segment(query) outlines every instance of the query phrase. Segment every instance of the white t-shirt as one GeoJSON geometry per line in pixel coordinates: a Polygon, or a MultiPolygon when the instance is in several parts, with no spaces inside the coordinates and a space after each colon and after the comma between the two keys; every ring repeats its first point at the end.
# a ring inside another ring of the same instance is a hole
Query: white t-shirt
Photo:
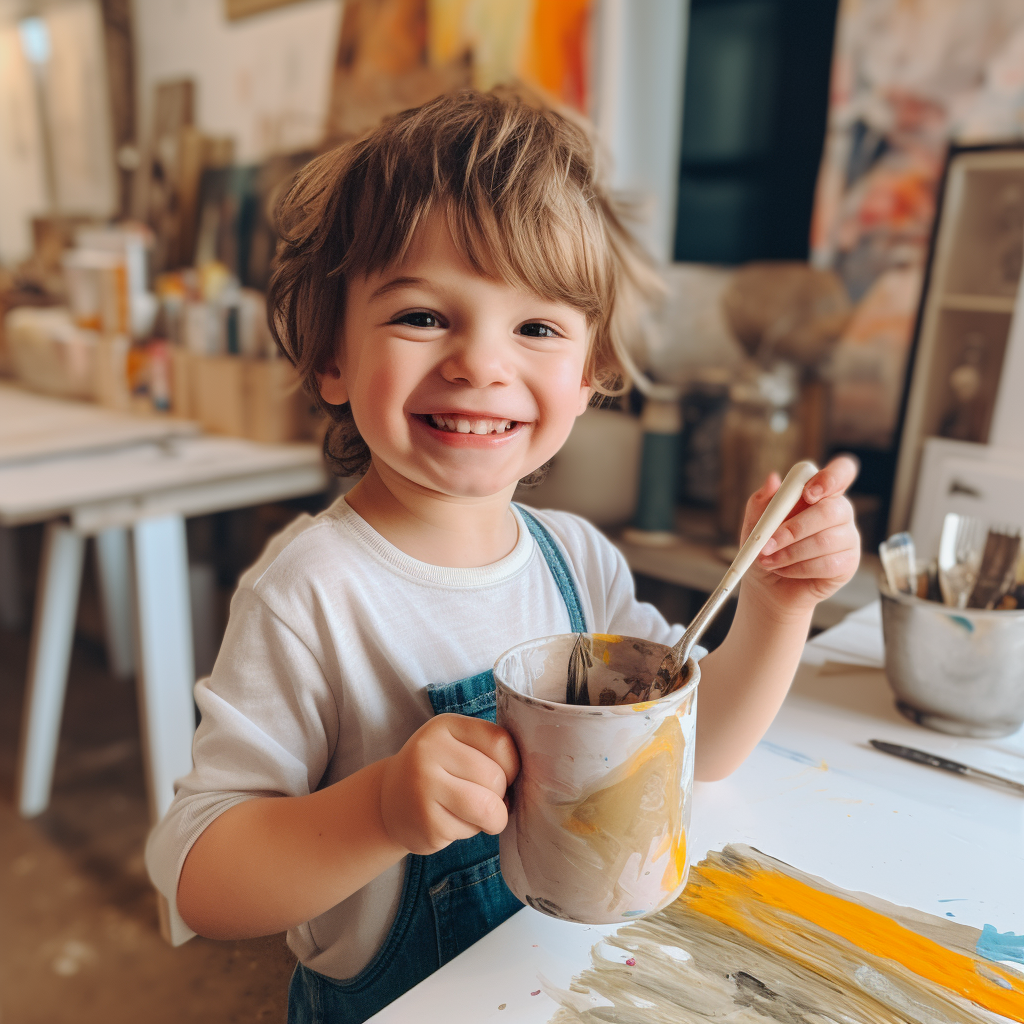
{"type": "MultiPolygon", "coordinates": [[[[228,626],[211,676],[196,683],[195,694],[202,718],[193,745],[194,769],[177,783],[174,803],[149,837],[145,858],[153,881],[174,907],[180,869],[192,844],[215,817],[238,802],[257,796],[310,794],[394,753],[433,715],[426,686],[468,678],[492,667],[499,654],[525,640],[571,631],[567,608],[542,552],[517,512],[519,535],[515,548],[501,561],[475,568],[449,568],[416,561],[385,540],[341,498],[317,517],[302,516],[270,541],[257,563],[243,575],[232,601],[228,626]]],[[[570,513],[545,511],[535,515],[555,539],[575,577],[588,629],[675,643],[683,627],[669,625],[653,606],[636,601],[631,573],[619,551],[592,525],[570,513]]],[[[288,946],[307,967],[337,979],[350,978],[365,966],[383,942],[398,907],[404,874],[402,861],[322,915],[288,931],[288,946]]]]}

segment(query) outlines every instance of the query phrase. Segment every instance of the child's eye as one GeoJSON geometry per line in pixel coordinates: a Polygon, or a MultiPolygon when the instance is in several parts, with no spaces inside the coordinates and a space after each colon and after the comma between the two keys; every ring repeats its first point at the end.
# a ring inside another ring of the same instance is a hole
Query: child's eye
{"type": "Polygon", "coordinates": [[[519,327],[518,332],[526,337],[547,338],[556,338],[560,336],[556,330],[548,325],[540,322],[527,322],[519,327]]]}
{"type": "Polygon", "coordinates": [[[392,321],[393,324],[401,324],[413,327],[429,329],[443,326],[439,317],[434,313],[427,311],[411,311],[413,312],[403,313],[392,321]]]}

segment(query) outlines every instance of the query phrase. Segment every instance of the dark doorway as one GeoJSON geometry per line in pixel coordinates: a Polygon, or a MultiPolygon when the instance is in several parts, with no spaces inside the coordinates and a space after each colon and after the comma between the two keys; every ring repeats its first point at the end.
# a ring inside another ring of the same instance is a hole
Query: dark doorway
{"type": "Polygon", "coordinates": [[[838,0],[691,0],[675,255],[675,260],[734,264],[756,259],[807,258],[814,192],[826,127],[831,59],[838,0]]]}

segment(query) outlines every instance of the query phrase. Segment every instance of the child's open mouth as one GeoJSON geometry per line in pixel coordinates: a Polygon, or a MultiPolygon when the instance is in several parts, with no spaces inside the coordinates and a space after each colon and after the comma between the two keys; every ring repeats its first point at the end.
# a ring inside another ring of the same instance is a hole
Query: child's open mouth
{"type": "Polygon", "coordinates": [[[485,435],[502,434],[518,426],[518,421],[504,419],[482,418],[471,418],[438,414],[431,414],[418,417],[434,428],[445,432],[465,434],[485,435]]]}

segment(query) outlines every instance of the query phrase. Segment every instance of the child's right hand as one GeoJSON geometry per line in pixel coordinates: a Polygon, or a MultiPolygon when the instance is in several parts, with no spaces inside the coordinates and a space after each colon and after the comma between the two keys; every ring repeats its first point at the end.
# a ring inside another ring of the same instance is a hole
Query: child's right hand
{"type": "Polygon", "coordinates": [[[413,734],[398,753],[386,759],[381,781],[381,817],[390,838],[414,854],[430,855],[454,841],[484,832],[497,835],[509,820],[503,794],[519,772],[520,763],[517,750],[509,732],[489,722],[457,714],[444,714],[434,717],[413,734]]]}

